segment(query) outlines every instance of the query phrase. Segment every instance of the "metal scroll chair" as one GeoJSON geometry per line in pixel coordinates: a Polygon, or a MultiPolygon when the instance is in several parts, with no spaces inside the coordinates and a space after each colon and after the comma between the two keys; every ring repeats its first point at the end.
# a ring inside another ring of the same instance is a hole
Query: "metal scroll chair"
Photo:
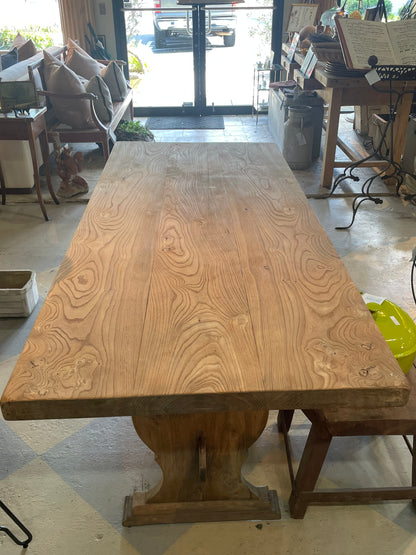
{"type": "Polygon", "coordinates": [[[33,536],[30,532],[14,514],[10,510],[0,499],[0,507],[15,523],[26,535],[28,537],[24,540],[19,540],[13,532],[8,528],[4,526],[0,526],[0,531],[5,532],[16,544],[24,547],[24,548],[28,547],[28,546],[31,541],[33,536]]]}
{"type": "Polygon", "coordinates": [[[407,375],[411,388],[409,399],[405,406],[376,409],[354,409],[308,410],[303,411],[311,422],[311,427],[296,475],[294,474],[288,433],[294,410],[280,410],[278,417],[278,430],[284,434],[290,476],[292,483],[292,490],[289,502],[290,513],[293,518],[303,518],[309,504],[376,502],[387,500],[412,499],[413,505],[416,509],[416,463],[411,443],[406,436],[412,434],[415,447],[416,427],[416,368],[412,367],[407,375]],[[402,435],[412,455],[411,487],[386,487],[351,489],[315,490],[315,486],[333,436],[369,436],[371,435],[402,435]]]}

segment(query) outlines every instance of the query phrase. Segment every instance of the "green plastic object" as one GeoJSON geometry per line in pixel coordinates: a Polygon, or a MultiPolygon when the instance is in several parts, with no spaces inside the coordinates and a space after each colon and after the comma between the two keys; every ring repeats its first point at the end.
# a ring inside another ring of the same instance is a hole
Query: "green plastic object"
{"type": "Polygon", "coordinates": [[[383,336],[404,373],[407,374],[412,366],[416,355],[416,325],[408,314],[396,304],[388,300],[384,300],[381,304],[374,302],[365,302],[373,317],[383,336]]]}

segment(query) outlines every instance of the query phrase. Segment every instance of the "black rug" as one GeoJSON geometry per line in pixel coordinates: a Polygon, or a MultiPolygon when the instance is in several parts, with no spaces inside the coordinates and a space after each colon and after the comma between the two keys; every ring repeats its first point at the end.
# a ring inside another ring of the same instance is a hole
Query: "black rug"
{"type": "Polygon", "coordinates": [[[170,116],[162,117],[149,117],[146,122],[146,125],[152,130],[186,129],[224,129],[224,120],[222,116],[182,116],[174,117],[170,116]]]}

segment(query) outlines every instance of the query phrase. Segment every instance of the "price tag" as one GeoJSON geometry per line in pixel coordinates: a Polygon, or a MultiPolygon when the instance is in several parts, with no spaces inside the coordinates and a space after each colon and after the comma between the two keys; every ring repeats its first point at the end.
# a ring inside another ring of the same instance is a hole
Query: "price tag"
{"type": "Polygon", "coordinates": [[[373,69],[367,73],[366,74],[365,76],[369,84],[372,85],[380,81],[380,78],[378,74],[376,69],[373,69]]]}
{"type": "Polygon", "coordinates": [[[299,131],[296,135],[297,141],[299,146],[301,146],[305,145],[307,141],[306,140],[305,136],[300,132],[299,131]]]}

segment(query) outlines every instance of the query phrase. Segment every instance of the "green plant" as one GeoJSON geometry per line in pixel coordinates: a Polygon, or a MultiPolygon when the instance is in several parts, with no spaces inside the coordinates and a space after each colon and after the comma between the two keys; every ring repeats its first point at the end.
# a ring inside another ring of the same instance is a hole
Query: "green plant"
{"type": "Polygon", "coordinates": [[[115,132],[118,140],[126,141],[129,140],[135,141],[133,140],[154,141],[154,135],[147,126],[143,124],[139,121],[130,121],[122,120],[117,127],[115,132]]]}
{"type": "Polygon", "coordinates": [[[132,72],[136,73],[143,74],[147,68],[147,65],[142,63],[142,62],[138,56],[134,53],[129,50],[128,53],[128,57],[129,71],[132,72]]]}
{"type": "Polygon", "coordinates": [[[41,50],[49,47],[50,46],[59,44],[63,40],[60,38],[60,31],[58,25],[46,27],[42,27],[38,25],[32,25],[23,28],[5,27],[0,28],[0,48],[8,48],[12,43],[18,32],[27,39],[32,39],[36,47],[41,50]]]}
{"type": "MultiPolygon", "coordinates": [[[[348,13],[352,13],[353,11],[358,10],[363,14],[365,13],[365,9],[377,5],[377,2],[370,0],[365,0],[361,2],[358,0],[347,0],[345,8],[348,13]]],[[[393,5],[391,0],[384,0],[387,16],[389,20],[392,15],[393,5]]],[[[343,5],[343,2],[340,4],[343,5]]]]}

